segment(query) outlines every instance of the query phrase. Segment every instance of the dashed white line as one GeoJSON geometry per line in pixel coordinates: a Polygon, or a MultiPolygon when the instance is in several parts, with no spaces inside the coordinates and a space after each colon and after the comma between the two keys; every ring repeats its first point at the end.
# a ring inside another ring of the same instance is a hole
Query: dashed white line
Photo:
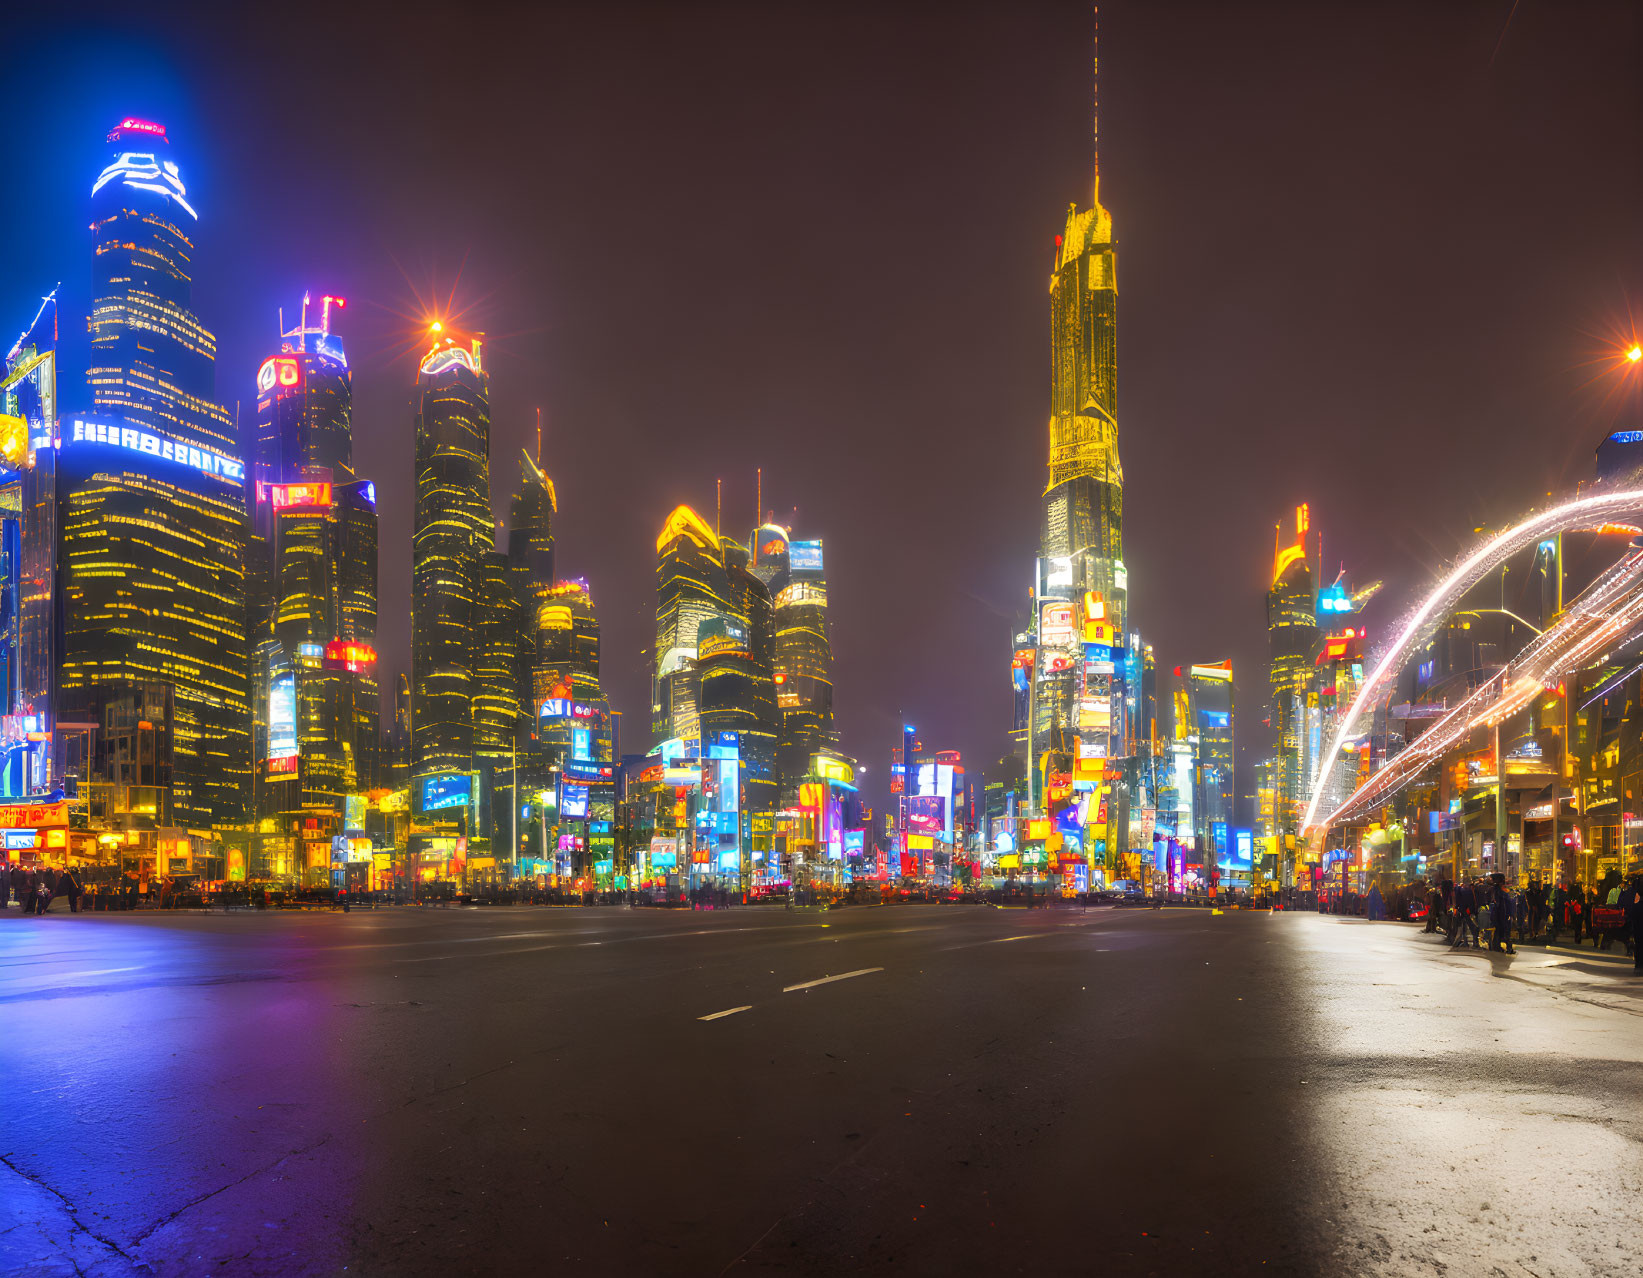
{"type": "Polygon", "coordinates": [[[712,1021],[752,1009],[752,1004],[727,1009],[696,1018],[700,1021],[712,1021]]]}
{"type": "Polygon", "coordinates": [[[784,987],[782,993],[791,992],[807,989],[825,984],[883,971],[884,967],[871,967],[835,975],[831,975],[821,978],[784,987]]]}

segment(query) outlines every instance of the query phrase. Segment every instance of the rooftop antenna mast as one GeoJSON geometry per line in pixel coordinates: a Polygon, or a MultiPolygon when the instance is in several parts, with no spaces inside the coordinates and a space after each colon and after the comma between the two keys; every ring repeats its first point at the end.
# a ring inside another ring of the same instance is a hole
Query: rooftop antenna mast
{"type": "Polygon", "coordinates": [[[716,479],[716,514],[715,535],[722,538],[722,479],[716,479]]]}
{"type": "Polygon", "coordinates": [[[1098,194],[1100,172],[1099,159],[1099,98],[1098,75],[1099,5],[1092,5],[1092,143],[1093,173],[1096,189],[1098,194]]]}
{"type": "Polygon", "coordinates": [[[541,409],[539,405],[536,409],[536,437],[537,441],[536,450],[536,465],[540,468],[541,455],[542,449],[542,436],[541,409]]]}

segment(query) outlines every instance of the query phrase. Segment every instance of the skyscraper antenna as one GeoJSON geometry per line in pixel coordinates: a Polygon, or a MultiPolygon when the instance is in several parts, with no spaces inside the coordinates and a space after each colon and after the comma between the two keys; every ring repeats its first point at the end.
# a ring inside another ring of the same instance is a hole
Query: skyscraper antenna
{"type": "Polygon", "coordinates": [[[536,412],[536,435],[537,439],[536,456],[536,465],[540,468],[542,445],[541,407],[537,405],[536,412]]]}
{"type": "Polygon", "coordinates": [[[716,515],[715,532],[716,536],[722,537],[722,479],[716,479],[716,515]]]}
{"type": "Polygon", "coordinates": [[[1092,147],[1095,183],[1098,188],[1100,175],[1099,156],[1099,92],[1098,73],[1099,5],[1092,5],[1092,147]]]}
{"type": "Polygon", "coordinates": [[[762,467],[756,469],[756,525],[764,523],[764,515],[762,503],[762,467]]]}

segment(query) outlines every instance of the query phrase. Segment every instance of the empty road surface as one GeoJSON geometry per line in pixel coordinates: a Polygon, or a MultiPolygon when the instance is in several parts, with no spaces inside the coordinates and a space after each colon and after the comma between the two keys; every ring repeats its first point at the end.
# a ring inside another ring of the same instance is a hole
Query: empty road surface
{"type": "Polygon", "coordinates": [[[911,906],[836,910],[402,909],[334,913],[0,918],[0,1272],[24,1274],[462,1274],[1211,1273],[1635,1275],[1643,1252],[1643,980],[1590,954],[1451,955],[1410,927],[1305,915],[911,906]]]}

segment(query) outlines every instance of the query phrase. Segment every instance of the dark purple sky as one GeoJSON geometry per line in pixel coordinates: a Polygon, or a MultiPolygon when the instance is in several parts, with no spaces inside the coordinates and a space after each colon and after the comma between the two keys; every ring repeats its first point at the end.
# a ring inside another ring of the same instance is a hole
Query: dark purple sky
{"type": "MultiPolygon", "coordinates": [[[[1087,5],[621,6],[504,10],[480,6],[120,8],[10,28],[1,97],[12,136],[0,308],[13,332],[56,278],[82,309],[89,270],[86,201],[108,127],[125,112],[165,120],[202,216],[196,309],[220,338],[219,397],[249,398],[254,369],[304,287],[349,296],[343,330],[355,360],[357,459],[383,496],[383,652],[391,669],[407,660],[412,436],[408,315],[453,286],[471,324],[490,332],[497,510],[543,406],[564,574],[588,576],[604,623],[606,688],[631,721],[627,749],[644,745],[655,531],[678,501],[711,513],[716,476],[725,479],[726,529],[745,533],[762,464],[768,504],[827,541],[842,744],[880,773],[902,718],[977,764],[997,757],[1009,711],[1007,644],[1031,574],[1047,438],[1047,272],[1068,201],[1089,199],[1089,28],[1087,5]]],[[[1232,657],[1246,710],[1264,695],[1264,600],[1275,518],[1308,499],[1332,559],[1402,600],[1479,524],[1502,521],[1589,470],[1591,447],[1627,408],[1600,359],[1643,299],[1643,16],[1634,4],[1512,4],[1200,6],[1114,2],[1102,6],[1103,193],[1120,238],[1120,407],[1133,616],[1168,665],[1232,657]]],[[[1263,741],[1256,714],[1245,715],[1240,743],[1263,741]]]]}

